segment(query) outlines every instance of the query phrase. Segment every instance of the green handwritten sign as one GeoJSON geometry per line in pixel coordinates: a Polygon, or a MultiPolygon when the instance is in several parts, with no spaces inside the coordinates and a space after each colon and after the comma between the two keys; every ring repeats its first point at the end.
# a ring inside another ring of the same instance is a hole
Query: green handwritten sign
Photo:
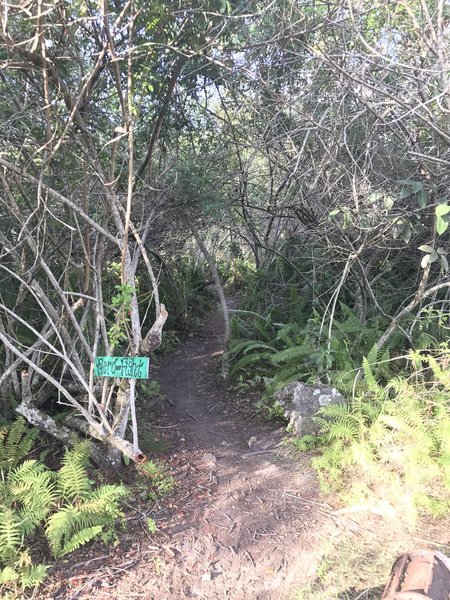
{"type": "Polygon", "coordinates": [[[149,361],[149,357],[108,357],[96,357],[94,365],[94,375],[100,377],[124,378],[137,379],[148,379],[149,361]]]}

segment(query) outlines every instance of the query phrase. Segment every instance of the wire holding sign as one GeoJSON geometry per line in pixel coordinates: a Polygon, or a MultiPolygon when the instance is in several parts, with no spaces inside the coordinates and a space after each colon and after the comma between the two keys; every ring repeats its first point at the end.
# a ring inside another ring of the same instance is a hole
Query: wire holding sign
{"type": "Polygon", "coordinates": [[[135,379],[148,379],[149,363],[149,357],[116,357],[108,356],[106,357],[96,357],[94,365],[94,375],[100,377],[124,378],[135,379]]]}

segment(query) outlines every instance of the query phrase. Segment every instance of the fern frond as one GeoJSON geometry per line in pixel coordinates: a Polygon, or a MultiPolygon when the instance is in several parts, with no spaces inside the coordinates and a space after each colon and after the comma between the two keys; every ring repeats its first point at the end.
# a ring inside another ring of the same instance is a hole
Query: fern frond
{"type": "Polygon", "coordinates": [[[365,356],[363,359],[363,369],[367,390],[374,393],[382,393],[382,388],[378,384],[373,373],[368,361],[365,356]]]}
{"type": "Polygon", "coordinates": [[[32,478],[36,476],[36,474],[44,472],[46,470],[46,466],[34,459],[32,460],[27,460],[17,467],[9,470],[7,478],[8,484],[11,486],[19,485],[28,481],[32,478]]]}
{"type": "Polygon", "coordinates": [[[237,340],[230,344],[230,348],[228,352],[229,355],[236,356],[239,352],[243,352],[243,354],[247,354],[253,350],[258,349],[266,349],[275,352],[276,350],[273,346],[263,342],[255,340],[247,340],[241,341],[237,340]]]}
{"type": "Polygon", "coordinates": [[[19,417],[14,422],[9,429],[2,430],[0,441],[0,468],[8,468],[15,467],[30,451],[34,444],[36,438],[38,434],[38,430],[27,427],[24,417],[19,417]]]}
{"type": "Polygon", "coordinates": [[[54,477],[52,472],[43,465],[35,461],[27,461],[11,472],[8,477],[9,490],[13,497],[28,506],[35,505],[37,502],[42,505],[45,504],[51,506],[52,500],[56,495],[54,477]]]}
{"type": "Polygon", "coordinates": [[[369,399],[362,401],[359,406],[359,411],[364,420],[369,424],[371,424],[377,419],[380,414],[382,410],[382,403],[373,398],[369,398],[369,399]]]}
{"type": "Polygon", "coordinates": [[[20,520],[16,512],[9,508],[5,507],[0,509],[0,557],[7,559],[14,555],[22,544],[23,538],[23,533],[20,520]]]}
{"type": "Polygon", "coordinates": [[[311,353],[312,350],[310,344],[306,343],[304,344],[287,348],[274,354],[270,357],[270,361],[273,365],[277,365],[283,363],[289,362],[291,363],[307,356],[311,353]]]}
{"type": "Polygon", "coordinates": [[[119,502],[128,496],[128,492],[124,485],[104,485],[91,492],[89,499],[85,501],[80,505],[80,509],[85,513],[99,514],[100,513],[110,515],[115,518],[117,516],[118,506],[119,502]]]}
{"type": "Polygon", "coordinates": [[[19,580],[19,574],[11,566],[7,566],[1,570],[0,573],[0,585],[9,584],[19,580]]]}
{"type": "Polygon", "coordinates": [[[337,421],[345,419],[351,413],[351,409],[348,404],[333,403],[319,409],[317,414],[319,417],[323,417],[327,418],[331,420],[337,420],[337,421]]]}
{"type": "Polygon", "coordinates": [[[85,468],[88,464],[89,450],[89,444],[85,442],[80,442],[74,446],[74,448],[66,452],[62,461],[62,466],[58,473],[58,484],[63,497],[73,501],[77,501],[82,499],[88,497],[91,489],[91,484],[85,468]]]}
{"type": "Polygon", "coordinates": [[[357,420],[351,415],[347,415],[346,417],[332,423],[328,430],[326,434],[327,439],[332,440],[339,439],[345,441],[353,441],[358,439],[360,430],[359,424],[357,420]]]}
{"type": "Polygon", "coordinates": [[[55,556],[59,556],[63,546],[63,540],[69,536],[77,521],[78,513],[77,509],[73,506],[66,506],[50,516],[47,522],[46,529],[46,536],[49,542],[52,553],[55,556]]]}
{"type": "Polygon", "coordinates": [[[235,375],[237,371],[246,367],[253,364],[261,362],[261,363],[269,361],[272,354],[267,352],[265,353],[258,353],[250,355],[245,356],[238,361],[232,368],[230,371],[230,376],[235,375]]]}
{"type": "Polygon", "coordinates": [[[297,342],[295,338],[299,336],[299,329],[297,323],[289,323],[288,325],[283,325],[279,331],[278,331],[276,339],[284,343],[287,347],[291,347],[296,346],[297,342]]]}
{"type": "Polygon", "coordinates": [[[0,506],[9,504],[10,502],[10,495],[9,488],[6,481],[5,480],[5,476],[4,472],[0,469],[0,506]]]}
{"type": "Polygon", "coordinates": [[[275,337],[274,328],[273,330],[272,324],[269,318],[266,319],[260,315],[259,316],[260,318],[254,320],[252,324],[254,328],[261,338],[263,340],[269,342],[275,337]]]}
{"type": "Polygon", "coordinates": [[[80,530],[73,534],[64,545],[59,552],[57,556],[63,556],[77,549],[83,545],[97,537],[101,534],[103,529],[102,526],[97,525],[80,530]]]}
{"type": "Polygon", "coordinates": [[[49,469],[40,463],[34,460],[24,461],[20,466],[10,470],[7,478],[8,490],[12,501],[22,504],[23,508],[19,509],[22,522],[23,531],[25,535],[31,533],[34,529],[46,516],[53,508],[57,496],[57,492],[53,474],[49,469]]]}
{"type": "Polygon", "coordinates": [[[23,587],[27,588],[30,587],[35,587],[41,584],[44,580],[50,567],[42,564],[32,565],[23,569],[20,574],[20,581],[23,587]]]}

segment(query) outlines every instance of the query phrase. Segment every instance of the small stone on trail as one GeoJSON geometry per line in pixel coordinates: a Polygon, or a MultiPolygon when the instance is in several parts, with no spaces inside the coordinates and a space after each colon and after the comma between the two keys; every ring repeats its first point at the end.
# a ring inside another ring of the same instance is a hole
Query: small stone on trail
{"type": "Polygon", "coordinates": [[[257,442],[257,440],[255,436],[253,436],[248,440],[247,444],[249,448],[252,448],[257,442]]]}
{"type": "Polygon", "coordinates": [[[226,441],[222,441],[221,444],[221,446],[226,446],[227,444],[227,442],[226,441]]]}
{"type": "Polygon", "coordinates": [[[217,461],[216,456],[210,453],[207,453],[202,456],[200,466],[206,468],[210,470],[215,470],[217,463],[217,461]]]}
{"type": "Polygon", "coordinates": [[[183,436],[181,439],[180,437],[180,442],[185,442],[186,440],[183,436]]]}
{"type": "Polygon", "coordinates": [[[202,574],[202,581],[211,581],[212,577],[211,573],[207,573],[209,572],[202,574]]]}

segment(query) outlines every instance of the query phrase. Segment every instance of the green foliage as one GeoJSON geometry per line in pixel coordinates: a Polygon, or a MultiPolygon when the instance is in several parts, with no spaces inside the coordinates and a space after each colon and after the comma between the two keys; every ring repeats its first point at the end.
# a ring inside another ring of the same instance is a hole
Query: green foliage
{"type": "Polygon", "coordinates": [[[66,503],[55,513],[51,515],[47,522],[46,529],[46,536],[49,542],[53,556],[62,556],[71,552],[87,542],[100,536],[106,543],[114,534],[114,522],[121,515],[120,504],[127,494],[126,490],[123,486],[111,485],[104,485],[90,491],[81,501],[66,503]]]}
{"type": "Polygon", "coordinates": [[[127,330],[129,323],[129,313],[131,306],[132,299],[137,290],[134,287],[128,284],[115,285],[116,292],[111,299],[111,305],[116,309],[115,322],[108,328],[108,338],[112,349],[116,348],[120,343],[125,342],[128,338],[127,330]]]}
{"type": "Polygon", "coordinates": [[[164,332],[164,336],[163,336],[161,345],[158,348],[158,353],[163,355],[172,353],[176,350],[180,343],[180,339],[177,334],[174,330],[169,330],[164,332]]]}
{"type": "Polygon", "coordinates": [[[157,529],[157,525],[155,521],[150,517],[148,517],[146,521],[148,531],[150,532],[148,533],[156,533],[157,529]]]}
{"type": "Polygon", "coordinates": [[[159,285],[160,297],[167,307],[169,315],[165,328],[162,346],[156,351],[161,354],[172,352],[178,345],[181,337],[185,336],[194,329],[199,327],[205,314],[210,310],[214,303],[213,298],[205,292],[204,285],[208,275],[191,256],[177,256],[176,262],[163,263],[162,276],[159,285]]]}
{"type": "MultiPolygon", "coordinates": [[[[367,358],[363,360],[364,391],[345,404],[328,406],[321,409],[315,419],[321,435],[314,440],[314,447],[319,449],[319,455],[313,458],[313,465],[318,472],[322,483],[326,488],[340,491],[347,490],[347,498],[354,502],[371,499],[389,501],[394,505],[402,504],[402,509],[413,521],[419,509],[440,516],[450,509],[450,405],[449,400],[450,380],[446,366],[449,359],[448,351],[437,358],[421,353],[412,353],[411,364],[427,362],[432,382],[416,374],[414,382],[401,376],[391,379],[386,386],[380,386],[367,358]]],[[[302,449],[309,449],[312,445],[312,439],[299,440],[296,445],[302,449]]]]}
{"type": "Polygon", "coordinates": [[[25,425],[22,419],[18,419],[7,432],[3,432],[0,445],[2,460],[0,474],[0,585],[16,589],[38,586],[45,577],[48,567],[34,562],[27,546],[35,536],[44,534],[53,556],[62,556],[99,537],[106,541],[113,535],[115,520],[121,515],[120,504],[128,492],[121,485],[105,485],[95,488],[87,473],[89,447],[87,442],[80,442],[65,453],[60,470],[55,473],[36,459],[23,460],[30,450],[35,437],[25,425]],[[16,447],[12,449],[12,443],[17,443],[16,447]]]}
{"type": "MultiPolygon", "coordinates": [[[[363,323],[347,305],[340,303],[340,315],[333,320],[331,336],[329,340],[324,332],[328,329],[326,322],[322,325],[320,316],[315,313],[302,325],[296,322],[290,322],[286,324],[273,323],[272,318],[239,311],[233,322],[233,335],[228,352],[232,366],[230,372],[230,376],[248,385],[257,378],[265,384],[265,398],[270,402],[274,392],[293,380],[306,381],[315,381],[326,376],[342,388],[352,388],[355,371],[353,365],[360,363],[365,354],[373,362],[381,361],[376,375],[384,379],[389,374],[389,347],[385,348],[378,356],[374,346],[382,331],[382,325],[379,319],[372,321],[371,326],[363,323]],[[258,338],[244,339],[250,334],[250,327],[258,338]]],[[[291,294],[291,299],[295,302],[295,295],[291,294]]]]}
{"type": "Polygon", "coordinates": [[[72,449],[66,452],[62,460],[62,466],[58,473],[58,482],[60,491],[63,498],[73,502],[79,502],[89,496],[91,485],[86,469],[89,463],[89,446],[87,442],[79,443],[72,449]]]}
{"type": "Polygon", "coordinates": [[[20,416],[11,425],[0,430],[0,468],[5,469],[15,467],[20,460],[29,453],[33,446],[36,438],[38,434],[38,430],[27,427],[24,419],[20,416]]]}
{"type": "Polygon", "coordinates": [[[150,501],[155,501],[169,494],[175,488],[175,480],[167,471],[166,467],[161,463],[154,461],[147,461],[146,463],[137,466],[138,471],[145,477],[146,483],[150,481],[150,487],[145,493],[150,501]]]}
{"type": "Polygon", "coordinates": [[[161,388],[159,382],[155,380],[151,380],[153,381],[140,382],[140,386],[147,399],[154,399],[163,400],[164,396],[161,391],[161,388]]]}
{"type": "Polygon", "coordinates": [[[127,311],[130,310],[133,296],[136,291],[134,287],[128,284],[123,284],[119,285],[116,285],[115,288],[117,290],[116,294],[112,297],[111,302],[112,306],[118,308],[122,308],[127,311]]]}

